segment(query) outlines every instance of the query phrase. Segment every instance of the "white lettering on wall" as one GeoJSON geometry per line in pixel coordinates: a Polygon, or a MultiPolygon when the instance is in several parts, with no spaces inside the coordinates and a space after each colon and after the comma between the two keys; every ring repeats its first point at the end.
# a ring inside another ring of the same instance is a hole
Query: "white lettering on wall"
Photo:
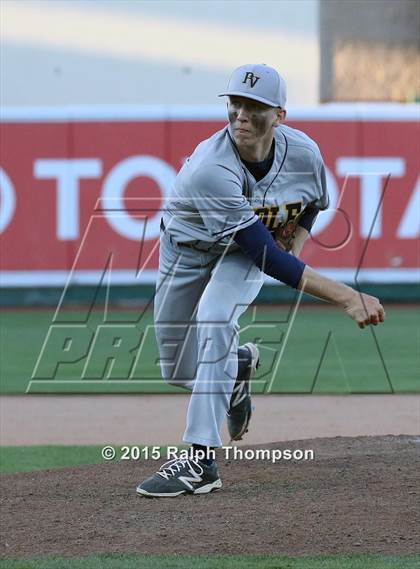
{"type": "Polygon", "coordinates": [[[404,159],[397,157],[342,157],[337,160],[336,165],[337,174],[344,177],[360,177],[360,190],[361,194],[360,213],[360,235],[364,238],[380,238],[382,234],[382,214],[380,203],[383,187],[383,178],[390,176],[402,177],[405,173],[405,163],[404,159]],[[375,215],[376,219],[373,228],[372,226],[375,215]]]}
{"type": "Polygon", "coordinates": [[[397,232],[397,237],[401,239],[408,239],[420,237],[420,177],[418,177],[414,190],[399,225],[397,232]]]}
{"type": "MultiPolygon", "coordinates": [[[[143,220],[134,218],[127,213],[124,204],[124,192],[130,181],[141,176],[150,178],[158,184],[162,197],[162,203],[159,209],[162,209],[167,198],[170,194],[170,190],[177,173],[172,167],[160,158],[147,156],[134,156],[121,161],[110,171],[105,180],[102,193],[101,204],[108,222],[117,233],[131,240],[138,240],[142,238],[149,240],[159,237],[161,215],[159,211],[147,218],[147,223],[143,220]]],[[[144,209],[147,210],[147,200],[144,200],[144,209]]],[[[148,196],[138,196],[142,198],[148,196]]]]}
{"type": "Polygon", "coordinates": [[[12,183],[9,177],[4,170],[0,166],[0,234],[4,231],[10,222],[13,217],[16,205],[16,200],[15,191],[12,183]]]}
{"type": "MultiPolygon", "coordinates": [[[[131,240],[147,239],[152,240],[159,237],[160,211],[147,212],[147,195],[141,196],[145,213],[142,219],[136,218],[127,211],[123,196],[128,185],[134,178],[145,177],[152,179],[159,187],[162,198],[160,210],[164,207],[177,173],[175,169],[163,160],[154,156],[133,156],[120,161],[113,167],[105,178],[101,196],[101,206],[109,225],[120,235],[131,240]]],[[[39,159],[34,162],[34,178],[56,180],[56,232],[58,240],[77,240],[80,235],[80,180],[99,178],[102,174],[102,162],[98,157],[84,159],[39,159]]],[[[360,237],[378,238],[382,237],[382,212],[379,206],[385,178],[389,176],[402,177],[405,173],[405,160],[400,157],[340,157],[336,163],[337,175],[344,177],[360,177],[360,237]],[[375,214],[377,215],[374,227],[372,225],[375,214]]],[[[411,197],[399,224],[396,236],[401,239],[410,239],[418,237],[420,233],[420,178],[418,178],[411,197]]],[[[16,192],[10,179],[4,170],[0,167],[0,232],[4,231],[13,217],[16,205],[16,192]]],[[[312,235],[320,234],[330,225],[340,206],[340,193],[335,177],[327,167],[326,176],[330,202],[328,210],[320,213],[312,231],[312,235]]]]}
{"type": "Polygon", "coordinates": [[[78,238],[80,229],[79,218],[79,183],[80,179],[91,179],[100,177],[102,172],[102,165],[100,159],[39,159],[34,162],[34,176],[38,179],[57,179],[57,185],[56,210],[57,224],[57,238],[60,240],[73,240],[78,238]]]}

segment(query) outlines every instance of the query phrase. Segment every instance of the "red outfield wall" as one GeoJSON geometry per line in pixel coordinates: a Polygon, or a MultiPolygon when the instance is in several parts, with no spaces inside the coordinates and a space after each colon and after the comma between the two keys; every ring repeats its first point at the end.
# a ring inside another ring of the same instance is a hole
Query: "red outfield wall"
{"type": "MultiPolygon", "coordinates": [[[[66,283],[98,283],[105,267],[112,268],[112,282],[117,283],[154,282],[157,263],[157,241],[159,230],[160,209],[171,192],[171,185],[182,163],[200,141],[225,125],[223,109],[139,109],[114,110],[68,109],[44,111],[3,111],[0,126],[0,191],[1,281],[3,286],[62,285],[66,283]]],[[[304,131],[319,143],[327,167],[331,209],[320,215],[303,255],[305,261],[329,275],[346,281],[393,282],[413,282],[419,279],[420,151],[419,106],[410,105],[348,106],[329,105],[313,109],[291,109],[288,125],[304,131]]]]}

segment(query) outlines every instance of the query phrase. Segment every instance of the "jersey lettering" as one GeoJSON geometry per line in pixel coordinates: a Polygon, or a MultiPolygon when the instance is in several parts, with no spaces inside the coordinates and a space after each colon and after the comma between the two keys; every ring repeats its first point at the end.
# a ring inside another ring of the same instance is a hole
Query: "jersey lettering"
{"type": "Polygon", "coordinates": [[[293,202],[291,203],[285,204],[285,209],[287,213],[286,223],[292,221],[294,221],[296,218],[300,213],[302,209],[302,202],[293,202]]]}
{"type": "Polygon", "coordinates": [[[272,206],[270,207],[262,207],[255,209],[255,214],[260,218],[261,222],[265,225],[268,230],[273,230],[277,215],[279,211],[279,206],[272,206]]]}

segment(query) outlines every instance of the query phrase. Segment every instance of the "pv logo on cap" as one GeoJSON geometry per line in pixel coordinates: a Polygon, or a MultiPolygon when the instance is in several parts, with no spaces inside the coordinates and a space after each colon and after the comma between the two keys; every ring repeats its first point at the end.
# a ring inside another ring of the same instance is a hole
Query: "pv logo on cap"
{"type": "Polygon", "coordinates": [[[259,77],[253,74],[255,73],[250,72],[246,72],[244,79],[242,83],[246,84],[247,82],[248,80],[252,89],[256,84],[260,77],[259,77]]]}

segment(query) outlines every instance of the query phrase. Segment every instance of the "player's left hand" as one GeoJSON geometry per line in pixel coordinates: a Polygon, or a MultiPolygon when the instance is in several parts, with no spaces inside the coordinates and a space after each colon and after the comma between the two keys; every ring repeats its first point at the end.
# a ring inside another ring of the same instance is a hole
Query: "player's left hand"
{"type": "Polygon", "coordinates": [[[354,291],[352,298],[344,308],[345,311],[358,325],[362,329],[369,325],[377,325],[385,320],[385,311],[379,300],[377,298],[367,294],[354,291]]]}

